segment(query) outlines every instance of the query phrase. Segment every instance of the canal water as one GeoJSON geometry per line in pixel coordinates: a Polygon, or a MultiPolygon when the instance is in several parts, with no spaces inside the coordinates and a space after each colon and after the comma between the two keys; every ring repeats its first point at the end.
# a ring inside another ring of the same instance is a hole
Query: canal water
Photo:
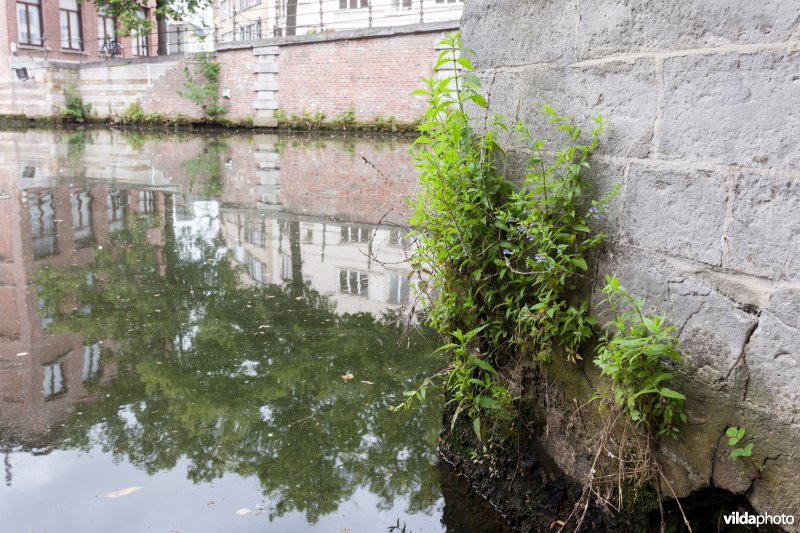
{"type": "Polygon", "coordinates": [[[145,135],[106,130],[0,132],[0,450],[3,471],[0,489],[0,530],[11,532],[220,532],[224,531],[433,532],[504,531],[501,520],[436,458],[442,406],[435,399],[409,412],[390,412],[389,407],[444,362],[432,354],[436,341],[408,311],[414,294],[408,277],[405,197],[414,194],[416,181],[407,140],[337,136],[215,135],[145,135]]]}

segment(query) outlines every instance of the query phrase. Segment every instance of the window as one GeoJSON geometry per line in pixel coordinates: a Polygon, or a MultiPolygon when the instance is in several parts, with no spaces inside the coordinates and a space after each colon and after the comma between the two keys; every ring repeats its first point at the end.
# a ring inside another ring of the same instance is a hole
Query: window
{"type": "Polygon", "coordinates": [[[61,48],[69,50],[83,50],[80,6],[77,0],[60,0],[60,22],[61,48]]]}
{"type": "Polygon", "coordinates": [[[232,0],[221,0],[220,5],[220,20],[227,20],[231,16],[233,3],[232,5],[232,0]]]}
{"type": "Polygon", "coordinates": [[[465,1],[463,0],[435,0],[435,3],[439,4],[448,3],[462,3],[465,1]]]}
{"type": "Polygon", "coordinates": [[[240,0],[240,10],[243,10],[261,3],[261,0],[240,0]]]}
{"type": "MultiPolygon", "coordinates": [[[[146,33],[136,32],[132,32],[131,36],[132,42],[132,56],[149,56],[149,35],[146,33]]],[[[147,10],[143,8],[139,8],[137,11],[137,17],[142,20],[148,20],[147,10]]]]}
{"type": "Polygon", "coordinates": [[[17,12],[18,36],[18,43],[23,44],[39,46],[43,46],[42,31],[42,20],[41,15],[40,0],[18,0],[16,4],[17,12]]]}
{"type": "Polygon", "coordinates": [[[100,46],[102,47],[106,39],[112,40],[116,40],[116,21],[113,17],[105,15],[102,12],[98,14],[98,38],[100,42],[100,46]]]}
{"type": "Polygon", "coordinates": [[[402,10],[412,10],[412,0],[392,0],[390,5],[391,9],[395,11],[402,10]]]}
{"type": "Polygon", "coordinates": [[[339,0],[339,9],[352,9],[365,8],[369,7],[369,0],[339,0]]]}
{"type": "Polygon", "coordinates": [[[249,40],[261,39],[261,21],[258,21],[247,25],[240,26],[240,40],[244,41],[249,40]]]}

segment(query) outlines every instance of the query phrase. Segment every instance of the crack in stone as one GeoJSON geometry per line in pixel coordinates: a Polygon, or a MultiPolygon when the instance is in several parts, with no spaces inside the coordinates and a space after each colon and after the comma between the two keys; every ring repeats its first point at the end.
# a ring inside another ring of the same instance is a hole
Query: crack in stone
{"type": "Polygon", "coordinates": [[[749,393],[750,377],[750,371],[746,359],[746,353],[751,339],[758,327],[759,323],[760,312],[759,312],[752,327],[748,332],[739,357],[728,373],[726,377],[726,382],[733,371],[738,365],[740,360],[742,363],[746,371],[746,376],[744,386],[743,395],[741,399],[742,403],[746,401],[749,393]]]}

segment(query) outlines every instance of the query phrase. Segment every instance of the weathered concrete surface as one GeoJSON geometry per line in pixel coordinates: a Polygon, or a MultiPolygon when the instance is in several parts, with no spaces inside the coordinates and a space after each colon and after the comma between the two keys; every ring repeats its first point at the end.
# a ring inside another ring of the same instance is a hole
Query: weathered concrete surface
{"type": "MultiPolygon", "coordinates": [[[[590,175],[599,193],[618,183],[622,193],[600,225],[611,236],[597,268],[598,279],[613,272],[632,293],[647,300],[646,310],[663,315],[676,326],[687,365],[677,370],[676,387],[686,393],[688,421],[680,441],[663,443],[657,454],[678,497],[710,485],[745,494],[759,513],[792,513],[798,520],[789,530],[800,531],[800,518],[800,380],[800,151],[800,0],[769,0],[759,3],[736,0],[666,2],[473,0],[466,4],[462,24],[464,45],[475,50],[474,64],[490,98],[490,110],[511,119],[523,118],[539,138],[561,142],[537,110],[545,103],[589,127],[591,117],[601,113],[609,123],[590,175]],[[753,444],[753,463],[766,466],[760,477],[743,461],[731,461],[724,433],[728,426],[745,427],[753,444]]],[[[580,477],[574,458],[585,456],[585,443],[566,432],[559,442],[543,437],[542,447],[565,473],[580,477]]],[[[584,395],[583,387],[573,387],[563,369],[552,371],[565,390],[584,395]]],[[[551,413],[546,417],[554,423],[559,417],[551,413]]]]}

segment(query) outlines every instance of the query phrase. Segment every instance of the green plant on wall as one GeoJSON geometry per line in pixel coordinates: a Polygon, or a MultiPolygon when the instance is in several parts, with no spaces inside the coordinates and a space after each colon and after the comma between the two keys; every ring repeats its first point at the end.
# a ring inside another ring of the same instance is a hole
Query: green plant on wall
{"type": "Polygon", "coordinates": [[[61,118],[70,121],[81,123],[88,119],[91,112],[91,104],[85,104],[82,97],[73,85],[67,85],[64,89],[65,108],[61,113],[61,118]]]}
{"type": "Polygon", "coordinates": [[[631,420],[641,424],[660,435],[669,435],[677,439],[678,424],[686,422],[684,410],[685,396],[666,386],[674,377],[669,366],[682,361],[682,357],[677,348],[678,339],[671,334],[677,327],[667,325],[663,317],[642,312],[644,301],[634,297],[612,276],[607,276],[602,292],[605,297],[606,308],[614,317],[604,326],[605,332],[599,342],[595,362],[600,368],[603,374],[611,379],[610,390],[600,391],[599,395],[610,395],[616,404],[627,412],[631,420]]]}
{"type": "MultiPolygon", "coordinates": [[[[429,302],[429,323],[445,336],[456,337],[459,331],[481,331],[471,341],[470,351],[481,355],[465,362],[457,350],[453,350],[452,371],[447,374],[447,389],[485,404],[510,407],[509,394],[501,371],[527,349],[546,361],[560,348],[570,360],[582,359],[578,348],[591,334],[595,319],[589,314],[587,301],[575,296],[580,283],[588,277],[589,254],[601,244],[604,235],[591,224],[604,213],[613,192],[604,198],[591,200],[582,174],[590,167],[589,158],[598,145],[603,120],[598,116],[588,140],[584,142],[581,130],[568,118],[545,106],[542,111],[554,126],[564,132],[565,143],[545,156],[545,142],[534,137],[521,122],[510,128],[499,117],[488,116],[488,104],[474,75],[458,75],[442,80],[426,79],[426,88],[416,92],[427,98],[429,106],[422,123],[414,154],[422,189],[413,204],[411,223],[416,229],[419,243],[411,262],[417,271],[426,273],[421,296],[429,302]],[[505,154],[497,139],[511,132],[533,149],[524,178],[517,184],[498,170],[505,154]],[[468,115],[469,106],[483,111],[484,117],[476,121],[468,115]]],[[[473,72],[472,64],[462,53],[458,34],[445,37],[437,68],[451,64],[453,71],[473,72]]],[[[459,402],[460,411],[475,417],[484,411],[475,401],[471,407],[459,402]]]]}
{"type": "Polygon", "coordinates": [[[726,433],[728,440],[728,444],[730,448],[730,458],[734,460],[740,459],[746,463],[750,464],[753,468],[756,476],[759,477],[761,472],[764,470],[764,465],[756,465],[752,456],[753,454],[754,442],[749,442],[740,447],[738,446],[744,437],[746,432],[746,428],[732,427],[728,427],[726,433]]]}
{"type": "Polygon", "coordinates": [[[227,113],[228,109],[220,104],[219,95],[219,82],[221,66],[219,62],[215,60],[207,53],[201,53],[196,55],[195,69],[190,69],[188,65],[184,68],[185,79],[183,89],[178,91],[179,96],[188,100],[201,107],[205,116],[211,119],[216,119],[227,113]]]}
{"type": "MultiPolygon", "coordinates": [[[[521,354],[532,353],[536,361],[547,362],[557,353],[574,362],[581,361],[587,342],[600,329],[597,363],[610,379],[610,395],[637,426],[655,434],[676,436],[679,424],[685,420],[683,395],[665,385],[673,378],[670,367],[682,361],[672,329],[662,317],[642,313],[643,302],[632,296],[611,277],[603,291],[613,318],[601,328],[590,310],[584,288],[593,280],[589,266],[593,252],[603,243],[604,235],[596,226],[619,189],[594,199],[584,177],[603,130],[602,117],[596,117],[588,138],[571,120],[545,105],[541,111],[556,130],[560,130],[566,139],[560,147],[550,147],[520,122],[511,127],[488,113],[488,105],[456,33],[445,37],[437,68],[448,65],[458,74],[442,80],[426,79],[426,88],[415,92],[428,98],[428,106],[413,153],[420,173],[421,191],[413,203],[411,222],[419,242],[410,262],[421,278],[419,297],[428,303],[428,322],[450,341],[451,367],[440,375],[450,399],[457,398],[456,414],[466,413],[474,419],[486,415],[485,404],[503,408],[489,410],[497,419],[514,410],[503,369],[517,363],[521,354]],[[527,144],[530,153],[524,177],[516,182],[502,172],[505,154],[497,139],[510,135],[527,144]],[[476,119],[468,115],[469,108],[482,111],[483,117],[476,119]],[[469,347],[461,341],[462,331],[469,331],[469,347]]],[[[429,378],[400,405],[424,397],[424,388],[433,383],[429,378]]]]}

